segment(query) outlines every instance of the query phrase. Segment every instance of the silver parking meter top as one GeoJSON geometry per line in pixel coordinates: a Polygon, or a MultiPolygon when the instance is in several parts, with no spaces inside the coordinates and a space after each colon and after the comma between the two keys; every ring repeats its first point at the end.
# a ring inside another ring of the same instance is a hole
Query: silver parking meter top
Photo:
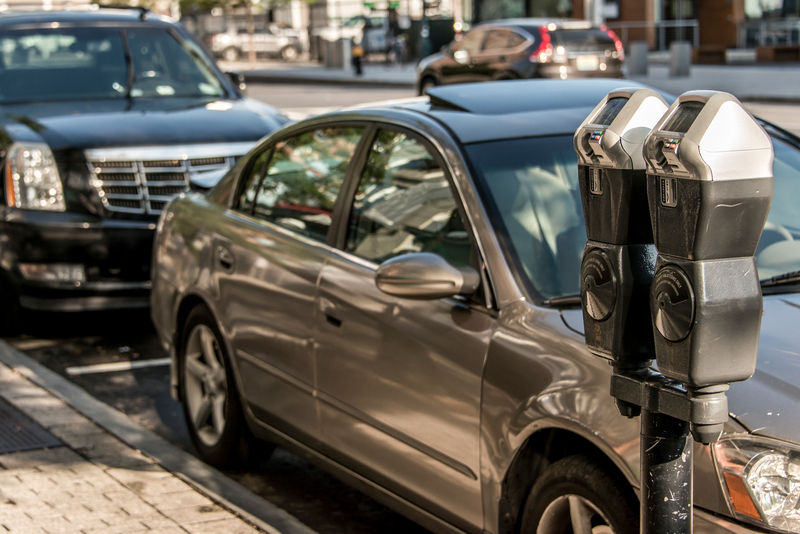
{"type": "Polygon", "coordinates": [[[662,97],[651,89],[624,88],[609,93],[583,122],[574,135],[574,146],[581,164],[589,166],[609,167],[620,169],[645,169],[645,163],[642,153],[642,144],[653,126],[669,107],[662,97]]]}
{"type": "Polygon", "coordinates": [[[654,239],[659,252],[692,260],[740,257],[754,254],[771,203],[773,154],[771,140],[759,123],[746,111],[738,100],[730,94],[710,91],[692,91],[679,96],[645,140],[644,153],[648,175],[657,177],[657,195],[650,196],[654,239]],[[696,182],[714,183],[705,186],[696,182]]]}
{"type": "Polygon", "coordinates": [[[769,136],[753,117],[746,111],[738,100],[730,94],[710,91],[691,91],[679,96],[656,126],[646,143],[647,171],[654,174],[668,174],[698,180],[733,180],[772,176],[772,146],[769,136]]]}

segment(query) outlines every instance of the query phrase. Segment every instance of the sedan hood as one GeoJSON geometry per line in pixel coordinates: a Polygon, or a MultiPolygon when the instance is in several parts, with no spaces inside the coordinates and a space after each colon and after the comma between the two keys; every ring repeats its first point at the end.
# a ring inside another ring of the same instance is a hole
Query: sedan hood
{"type": "MultiPolygon", "coordinates": [[[[765,295],[756,373],[749,380],[732,384],[728,394],[729,412],[751,431],[800,444],[800,411],[798,407],[800,400],[800,336],[797,329],[800,324],[800,294],[765,295]]],[[[582,333],[584,329],[581,309],[569,309],[562,313],[565,323],[572,329],[582,333]]]]}
{"type": "Polygon", "coordinates": [[[10,106],[3,106],[0,122],[11,133],[29,139],[35,135],[47,142],[53,150],[151,145],[178,145],[223,142],[255,141],[283,124],[286,120],[273,108],[250,99],[211,100],[207,99],[143,99],[130,102],[122,100],[91,102],[42,103],[10,106]]]}

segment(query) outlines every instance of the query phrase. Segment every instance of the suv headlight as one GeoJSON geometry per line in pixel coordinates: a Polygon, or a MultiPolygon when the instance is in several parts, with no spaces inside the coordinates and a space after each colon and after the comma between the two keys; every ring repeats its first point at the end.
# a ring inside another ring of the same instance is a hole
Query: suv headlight
{"type": "Polygon", "coordinates": [[[14,143],[8,151],[6,161],[6,197],[8,205],[16,208],[56,211],[66,211],[62,184],[52,151],[45,143],[14,143]]]}
{"type": "Polygon", "coordinates": [[[715,442],[712,450],[720,478],[731,508],[739,519],[786,532],[800,532],[800,448],[779,441],[766,438],[738,437],[715,442]]]}

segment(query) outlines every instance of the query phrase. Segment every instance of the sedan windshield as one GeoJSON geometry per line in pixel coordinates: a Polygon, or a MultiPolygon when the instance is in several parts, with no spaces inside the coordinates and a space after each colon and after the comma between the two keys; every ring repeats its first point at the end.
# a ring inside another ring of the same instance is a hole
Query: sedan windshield
{"type": "MultiPolygon", "coordinates": [[[[478,175],[479,188],[491,213],[491,218],[511,265],[528,291],[532,290],[548,300],[580,294],[579,275],[581,260],[586,238],[577,171],[577,158],[573,148],[573,136],[495,141],[468,145],[466,151],[478,175]]],[[[774,195],[771,210],[756,253],[759,275],[762,280],[800,271],[800,186],[800,152],[796,146],[773,135],[775,157],[773,166],[774,180],[774,195]]]]}
{"type": "Polygon", "coordinates": [[[194,43],[179,40],[168,29],[156,28],[55,28],[4,30],[0,38],[0,104],[48,101],[208,96],[213,98],[225,95],[223,87],[194,43]]]}

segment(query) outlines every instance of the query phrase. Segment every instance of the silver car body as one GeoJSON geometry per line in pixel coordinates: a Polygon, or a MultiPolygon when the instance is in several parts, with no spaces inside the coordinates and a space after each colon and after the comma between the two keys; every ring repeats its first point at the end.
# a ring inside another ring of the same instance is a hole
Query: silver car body
{"type": "MultiPolygon", "coordinates": [[[[412,300],[389,296],[376,288],[375,273],[378,265],[275,225],[260,222],[230,209],[242,162],[208,195],[186,195],[170,204],[162,216],[155,245],[152,312],[161,341],[173,357],[172,392],[178,398],[176,346],[188,310],[202,302],[211,310],[233,358],[238,389],[244,398],[248,423],[256,434],[296,452],[432,530],[439,532],[510,532],[535,471],[536,459],[559,450],[579,451],[604,461],[638,489],[639,469],[639,420],[620,417],[608,393],[611,367],[585,349],[580,310],[532,303],[507,261],[467,167],[460,140],[436,118],[426,100],[416,110],[387,108],[334,113],[285,128],[261,143],[262,147],[309,127],[329,124],[382,125],[413,130],[440,153],[462,204],[482,260],[486,306],[476,306],[458,298],[412,300]]],[[[696,446],[695,532],[744,532],[750,530],[732,519],[708,447],[696,446]]],[[[573,133],[536,120],[543,115],[521,113],[514,125],[500,124],[493,115],[463,118],[474,122],[477,137],[494,135],[493,128],[505,128],[505,136],[573,133]]],[[[766,379],[764,375],[731,390],[731,408],[746,422],[766,379]]],[[[768,429],[781,438],[798,443],[797,410],[768,429]]],[[[770,314],[800,307],[800,298],[765,303],[767,328],[770,314]]],[[[747,432],[734,418],[728,424],[728,433],[747,432]]],[[[572,110],[576,120],[592,108],[572,110]]]]}

